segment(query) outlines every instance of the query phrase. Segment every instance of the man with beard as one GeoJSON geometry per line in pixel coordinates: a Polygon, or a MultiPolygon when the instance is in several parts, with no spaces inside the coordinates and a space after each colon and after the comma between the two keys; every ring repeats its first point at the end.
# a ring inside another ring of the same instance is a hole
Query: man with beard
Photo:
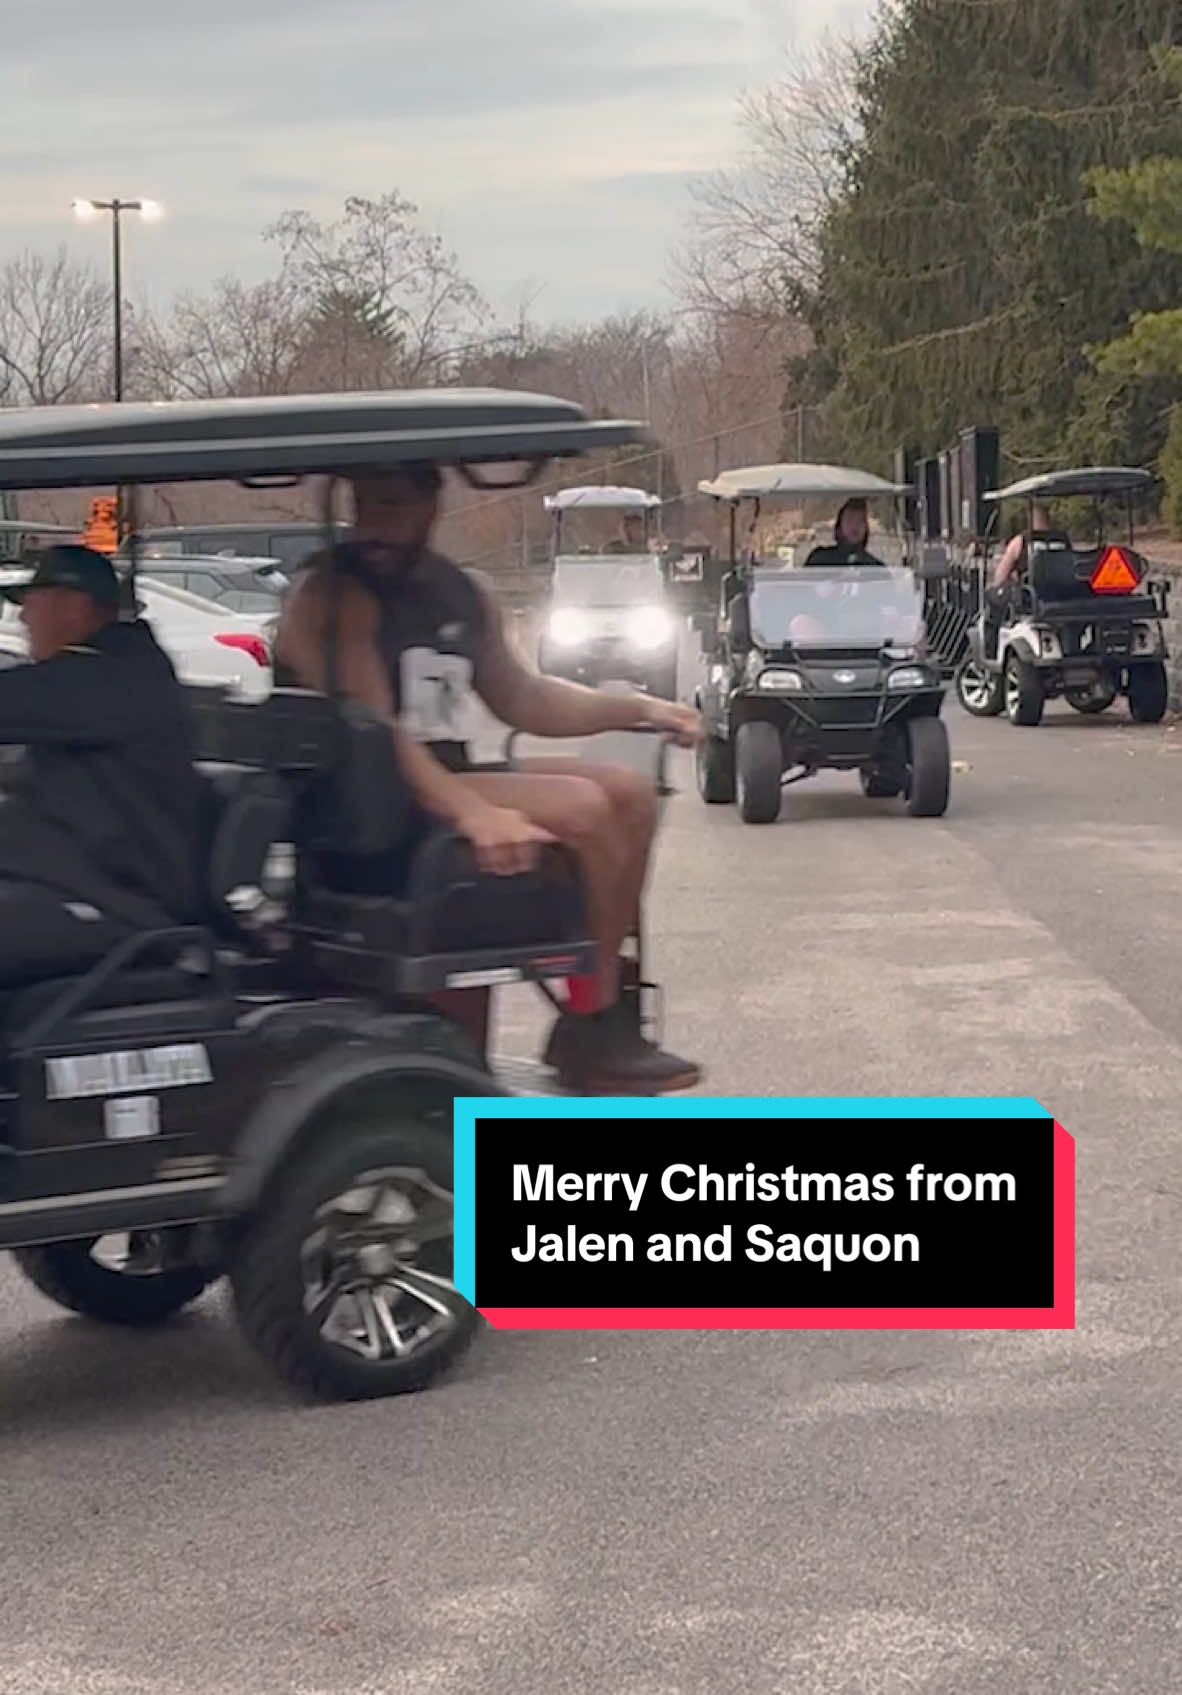
{"type": "Polygon", "coordinates": [[[483,580],[430,550],[443,485],[434,465],[406,465],[351,475],[356,520],[351,542],[308,563],[289,596],[278,633],[277,658],[305,687],[327,688],[327,652],[335,646],[335,687],[389,724],[400,768],[423,812],[445,822],[467,839],[482,870],[507,876],[531,869],[543,844],[561,841],[579,859],[600,963],[596,977],[572,981],[569,1006],[552,1029],[545,1056],[566,1086],[584,1092],[664,1092],[693,1086],[700,1068],[645,1041],[620,1004],[620,951],[637,918],[657,817],[650,785],[628,769],[555,760],[527,760],[511,772],[474,771],[468,744],[477,699],[507,726],[534,735],[570,739],[647,725],[688,746],[699,736],[698,716],[686,706],[641,695],[601,692],[535,673],[513,651],[491,591],[483,580]]]}

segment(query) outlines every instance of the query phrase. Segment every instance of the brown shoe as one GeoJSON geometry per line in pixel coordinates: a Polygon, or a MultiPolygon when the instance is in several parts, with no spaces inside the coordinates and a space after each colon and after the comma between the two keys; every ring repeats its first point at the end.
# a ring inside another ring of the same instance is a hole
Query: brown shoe
{"type": "Polygon", "coordinates": [[[642,1035],[631,1016],[618,1004],[595,1015],[561,1014],[553,1027],[544,1052],[544,1062],[556,1072],[563,1087],[576,1094],[654,1095],[691,1089],[702,1079],[700,1066],[665,1051],[642,1035]]]}

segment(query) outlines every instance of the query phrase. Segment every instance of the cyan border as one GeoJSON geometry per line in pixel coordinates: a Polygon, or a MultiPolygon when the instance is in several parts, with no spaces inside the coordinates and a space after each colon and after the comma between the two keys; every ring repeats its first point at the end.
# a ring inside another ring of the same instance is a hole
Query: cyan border
{"type": "Polygon", "coordinates": [[[477,1120],[548,1118],[569,1119],[628,1117],[656,1120],[724,1117],[737,1119],[808,1118],[898,1119],[903,1118],[1052,1118],[1051,1112],[1029,1097],[694,1097],[681,1099],[642,1097],[456,1097],[453,1116],[454,1180],[454,1281],[459,1292],[475,1307],[475,1140],[477,1120]]]}

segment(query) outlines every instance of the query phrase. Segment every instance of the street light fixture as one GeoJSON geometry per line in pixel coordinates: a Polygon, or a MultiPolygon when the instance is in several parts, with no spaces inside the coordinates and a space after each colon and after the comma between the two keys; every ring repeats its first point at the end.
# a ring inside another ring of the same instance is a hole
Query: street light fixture
{"type": "Polygon", "coordinates": [[[92,222],[102,214],[110,213],[112,221],[113,292],[114,369],[114,397],[117,402],[123,400],[122,291],[122,263],[121,218],[123,213],[137,213],[146,221],[157,221],[162,215],[162,209],[157,202],[147,199],[123,200],[117,197],[107,200],[78,198],[72,202],[75,216],[82,222],[92,222]]]}

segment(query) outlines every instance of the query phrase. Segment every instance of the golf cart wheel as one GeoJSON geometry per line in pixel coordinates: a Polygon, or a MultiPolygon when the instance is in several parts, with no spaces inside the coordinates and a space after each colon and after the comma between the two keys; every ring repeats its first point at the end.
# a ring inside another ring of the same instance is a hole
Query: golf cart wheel
{"type": "Polygon", "coordinates": [[[735,742],[736,789],[740,815],[744,822],[756,824],[774,823],[779,816],[782,792],[783,756],[779,732],[770,722],[756,720],[739,726],[735,742]]]}
{"type": "Polygon", "coordinates": [[[1086,687],[1069,688],[1064,691],[1064,698],[1074,710],[1083,715],[1097,715],[1108,709],[1113,703],[1118,691],[1115,683],[1105,679],[1097,679],[1096,684],[1086,687]]]}
{"type": "Polygon", "coordinates": [[[326,1122],[266,1195],[242,1239],[230,1271],[241,1327],[250,1342],[280,1376],[309,1397],[320,1400],[362,1400],[424,1389],[467,1349],[481,1320],[452,1284],[453,1201],[451,1127],[371,1111],[326,1122]]]}
{"type": "Polygon", "coordinates": [[[1130,667],[1128,681],[1128,700],[1130,714],[1134,721],[1142,723],[1157,723],[1164,717],[1168,707],[1168,679],[1165,666],[1159,662],[1147,662],[1130,667]]]}
{"type": "Polygon", "coordinates": [[[951,764],[947,730],[941,719],[934,717],[917,717],[909,720],[906,727],[908,767],[907,780],[907,801],[909,814],[916,817],[940,817],[946,812],[949,799],[951,764]]]}
{"type": "Polygon", "coordinates": [[[1005,705],[1004,681],[1000,673],[993,672],[970,656],[964,660],[956,672],[955,683],[957,697],[964,710],[974,716],[983,718],[999,716],[1005,705]]]}
{"type": "Polygon", "coordinates": [[[905,785],[905,779],[901,776],[874,768],[860,770],[859,775],[863,794],[869,799],[893,799],[899,796],[905,785]]]}
{"type": "Polygon", "coordinates": [[[703,801],[709,805],[732,804],[735,799],[735,763],[733,745],[729,742],[716,736],[704,736],[695,748],[695,774],[698,791],[703,801]]]}
{"type": "Polygon", "coordinates": [[[1041,723],[1045,705],[1045,694],[1041,680],[1035,667],[1011,653],[1005,662],[1004,685],[1006,715],[1012,725],[1035,728],[1041,723]]]}
{"type": "Polygon", "coordinates": [[[148,1326],[163,1323],[199,1297],[218,1274],[207,1268],[161,1266],[160,1233],[146,1231],[14,1250],[14,1259],[25,1276],[42,1294],[66,1310],[103,1323],[128,1326],[148,1326]]]}

